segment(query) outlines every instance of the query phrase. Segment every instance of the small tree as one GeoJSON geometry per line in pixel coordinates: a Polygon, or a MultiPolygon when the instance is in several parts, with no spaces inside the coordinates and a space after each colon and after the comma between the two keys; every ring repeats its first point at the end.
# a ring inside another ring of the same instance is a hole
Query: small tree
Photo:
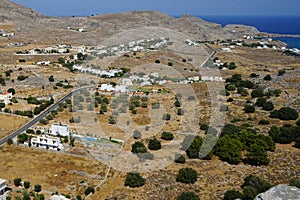
{"type": "Polygon", "coordinates": [[[274,104],[272,102],[268,101],[269,102],[264,103],[262,107],[263,110],[268,111],[272,111],[274,108],[274,104]]]}
{"type": "Polygon", "coordinates": [[[251,105],[246,104],[244,108],[245,113],[254,113],[255,111],[255,107],[251,105]]]}
{"type": "Polygon", "coordinates": [[[24,181],[24,183],[23,184],[25,189],[29,189],[30,187],[30,182],[28,181],[24,181]]]}
{"type": "Polygon", "coordinates": [[[54,82],[55,80],[54,81],[54,76],[50,75],[52,76],[49,76],[48,80],[50,81],[48,82],[54,82]]]}
{"type": "Polygon", "coordinates": [[[34,191],[36,192],[40,192],[42,190],[42,186],[38,184],[34,185],[34,191]]]}
{"type": "Polygon", "coordinates": [[[85,191],[84,193],[86,196],[90,194],[90,193],[94,194],[95,193],[95,189],[93,187],[89,186],[88,186],[85,191]]]}
{"type": "Polygon", "coordinates": [[[184,192],[180,194],[177,198],[177,200],[200,200],[200,199],[196,193],[192,192],[184,192]]]}
{"type": "Polygon", "coordinates": [[[169,113],[165,113],[162,118],[164,120],[169,121],[171,119],[171,115],[169,113]]]}
{"type": "Polygon", "coordinates": [[[14,88],[10,88],[6,91],[13,94],[11,95],[15,95],[15,93],[16,93],[14,88]]]}
{"type": "Polygon", "coordinates": [[[174,138],[174,137],[173,133],[169,132],[163,132],[161,138],[161,139],[168,140],[173,140],[174,138]]]}
{"type": "Polygon", "coordinates": [[[12,145],[13,143],[12,137],[11,139],[10,137],[7,141],[8,146],[9,145],[12,145]]]}
{"type": "Polygon", "coordinates": [[[266,75],[264,78],[264,80],[268,81],[272,80],[272,79],[271,75],[266,75]]]}
{"type": "Polygon", "coordinates": [[[157,150],[161,149],[161,142],[155,138],[154,139],[150,139],[149,141],[148,148],[151,150],[157,150]]]}
{"type": "Polygon", "coordinates": [[[126,177],[124,185],[126,186],[133,187],[140,187],[144,185],[146,180],[138,173],[133,172],[129,172],[126,177]]]}
{"type": "Polygon", "coordinates": [[[175,163],[185,163],[186,161],[185,157],[184,156],[180,154],[176,154],[175,157],[175,163]]]}
{"type": "Polygon", "coordinates": [[[197,177],[198,175],[196,171],[194,169],[190,168],[181,168],[178,173],[176,179],[177,182],[186,183],[195,183],[197,181],[197,177]]]}
{"type": "Polygon", "coordinates": [[[258,97],[260,98],[257,98],[255,105],[259,107],[261,107],[268,101],[264,98],[262,97],[258,97]]]}
{"type": "Polygon", "coordinates": [[[299,115],[297,111],[292,108],[288,107],[283,107],[279,109],[278,112],[278,118],[282,120],[295,120],[297,119],[299,115]]]}
{"type": "Polygon", "coordinates": [[[22,179],[20,178],[15,178],[14,180],[14,184],[16,187],[21,186],[21,183],[22,179]]]}
{"type": "Polygon", "coordinates": [[[133,135],[134,139],[140,139],[141,137],[142,136],[140,131],[136,130],[133,132],[133,135]]]}
{"type": "Polygon", "coordinates": [[[112,115],[110,115],[109,120],[109,124],[116,124],[116,120],[114,116],[112,115]]]}
{"type": "Polygon", "coordinates": [[[267,152],[263,147],[256,144],[254,144],[250,146],[249,150],[246,154],[247,160],[246,158],[246,162],[252,165],[258,166],[262,165],[266,165],[270,162],[270,158],[269,160],[267,152]]]}
{"type": "Polygon", "coordinates": [[[201,130],[205,130],[205,131],[209,129],[209,126],[206,124],[201,124],[200,127],[201,130]]]}
{"type": "Polygon", "coordinates": [[[242,193],[236,190],[229,190],[225,192],[223,200],[231,200],[242,199],[243,195],[242,193]]]}
{"type": "Polygon", "coordinates": [[[264,96],[264,92],[262,88],[258,88],[254,89],[251,93],[251,97],[254,98],[259,97],[263,97],[264,96]]]}
{"type": "Polygon", "coordinates": [[[278,70],[278,76],[281,76],[285,74],[287,72],[283,69],[279,69],[281,70],[278,70]]]}
{"type": "Polygon", "coordinates": [[[146,153],[147,151],[147,149],[145,145],[141,142],[134,142],[136,143],[132,144],[132,148],[131,152],[134,153],[146,153]]]}
{"type": "Polygon", "coordinates": [[[181,108],[180,107],[177,111],[177,115],[181,115],[179,116],[184,115],[184,110],[181,108]]]}
{"type": "Polygon", "coordinates": [[[257,192],[257,193],[261,193],[266,191],[273,186],[268,182],[265,180],[259,177],[252,175],[247,176],[244,180],[244,184],[242,186],[243,190],[246,187],[250,187],[254,188],[257,192]]]}
{"type": "Polygon", "coordinates": [[[180,101],[176,98],[175,103],[174,101],[174,105],[177,107],[180,107],[181,105],[180,101]]]}
{"type": "Polygon", "coordinates": [[[289,182],[290,187],[291,186],[294,186],[300,188],[300,180],[298,179],[291,179],[289,182]]]}

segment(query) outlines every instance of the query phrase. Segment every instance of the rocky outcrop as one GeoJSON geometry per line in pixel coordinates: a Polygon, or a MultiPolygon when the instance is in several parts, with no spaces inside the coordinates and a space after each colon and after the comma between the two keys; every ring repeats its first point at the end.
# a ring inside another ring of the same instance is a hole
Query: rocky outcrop
{"type": "Polygon", "coordinates": [[[289,186],[285,184],[281,184],[271,188],[267,191],[263,193],[257,195],[254,200],[288,200],[286,199],[293,200],[299,200],[300,194],[300,189],[296,187],[292,186],[289,186]]]}

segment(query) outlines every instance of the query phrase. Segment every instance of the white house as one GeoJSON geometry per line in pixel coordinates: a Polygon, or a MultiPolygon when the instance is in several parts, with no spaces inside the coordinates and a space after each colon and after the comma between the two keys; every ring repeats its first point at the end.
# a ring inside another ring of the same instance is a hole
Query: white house
{"type": "Polygon", "coordinates": [[[0,194],[3,194],[4,193],[7,186],[6,185],[6,180],[0,178],[0,194]]]}
{"type": "Polygon", "coordinates": [[[60,138],[45,136],[39,136],[35,138],[32,138],[31,141],[31,146],[43,148],[55,150],[59,150],[63,149],[63,147],[61,143],[60,138]]]}
{"type": "Polygon", "coordinates": [[[202,76],[201,79],[201,81],[212,81],[215,79],[211,76],[202,76]]]}
{"type": "Polygon", "coordinates": [[[113,85],[109,84],[101,84],[101,85],[99,89],[100,91],[111,92],[115,90],[113,87],[113,85]]]}
{"type": "Polygon", "coordinates": [[[127,90],[126,86],[122,85],[117,85],[116,84],[115,89],[116,92],[125,93],[127,92],[127,90]]]}
{"type": "Polygon", "coordinates": [[[52,195],[49,200],[69,200],[71,199],[64,197],[66,196],[60,195],[52,195]]]}
{"type": "Polygon", "coordinates": [[[10,103],[13,96],[12,93],[7,92],[1,93],[0,91],[0,103],[9,104],[10,103]]]}
{"type": "Polygon", "coordinates": [[[70,134],[70,126],[68,125],[64,125],[60,123],[61,124],[52,124],[50,130],[49,128],[49,133],[50,135],[63,136],[69,136],[70,134]]]}
{"type": "Polygon", "coordinates": [[[121,85],[128,86],[132,86],[133,84],[131,79],[129,78],[123,78],[121,81],[121,85]]]}

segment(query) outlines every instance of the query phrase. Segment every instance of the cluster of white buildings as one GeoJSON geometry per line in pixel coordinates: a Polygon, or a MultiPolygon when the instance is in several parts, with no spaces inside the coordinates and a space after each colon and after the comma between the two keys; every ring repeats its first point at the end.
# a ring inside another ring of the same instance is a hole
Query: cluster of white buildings
{"type": "Polygon", "coordinates": [[[2,92],[4,93],[0,92],[0,103],[8,104],[11,103],[12,97],[13,99],[13,94],[8,92],[2,92]]]}
{"type": "Polygon", "coordinates": [[[190,39],[187,39],[183,42],[190,46],[198,46],[199,44],[199,43],[191,41],[190,39]]]}
{"type": "Polygon", "coordinates": [[[250,39],[254,39],[255,38],[251,35],[245,35],[247,34],[243,35],[244,38],[250,40],[250,39]]]}
{"type": "Polygon", "coordinates": [[[68,30],[72,30],[80,32],[86,32],[88,31],[82,28],[79,28],[67,27],[68,30]]]}
{"type": "Polygon", "coordinates": [[[117,46],[109,47],[101,46],[103,47],[96,47],[91,50],[91,52],[95,52],[97,55],[102,56],[107,56],[125,53],[132,52],[144,52],[148,50],[155,50],[167,45],[169,40],[168,38],[162,38],[156,39],[152,38],[150,39],[139,40],[137,41],[132,41],[127,44],[121,44],[117,46]]]}
{"type": "Polygon", "coordinates": [[[201,79],[201,81],[205,82],[209,81],[220,82],[224,82],[224,79],[220,76],[202,76],[201,79]]]}
{"type": "MultiPolygon", "coordinates": [[[[69,125],[58,123],[60,124],[52,124],[49,130],[48,134],[43,134],[39,136],[31,138],[30,143],[31,146],[34,147],[42,148],[52,150],[56,150],[58,151],[64,148],[61,142],[61,138],[59,137],[69,137],[71,132],[70,131],[70,127],[69,125]]],[[[27,145],[29,144],[27,143],[23,143],[27,145]]]]}
{"type": "Polygon", "coordinates": [[[34,55],[55,54],[63,54],[70,53],[70,51],[76,51],[74,52],[85,54],[86,50],[86,47],[84,46],[80,46],[62,45],[55,45],[57,46],[48,47],[40,49],[39,48],[28,50],[23,51],[21,52],[17,52],[17,54],[34,55]]]}
{"type": "Polygon", "coordinates": [[[40,61],[35,64],[39,65],[48,65],[52,62],[48,61],[40,61]]]}
{"type": "Polygon", "coordinates": [[[4,37],[8,37],[13,36],[16,34],[14,33],[5,33],[1,28],[0,31],[0,36],[4,37]]]}
{"type": "Polygon", "coordinates": [[[95,69],[87,67],[76,65],[74,65],[73,68],[74,69],[79,71],[83,73],[90,73],[95,75],[104,76],[111,78],[116,76],[119,73],[123,73],[123,71],[121,70],[105,70],[95,69]]]}

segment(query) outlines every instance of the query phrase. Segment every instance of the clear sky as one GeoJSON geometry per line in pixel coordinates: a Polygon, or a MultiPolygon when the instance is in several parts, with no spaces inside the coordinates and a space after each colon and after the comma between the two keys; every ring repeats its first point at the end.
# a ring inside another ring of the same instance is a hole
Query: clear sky
{"type": "Polygon", "coordinates": [[[300,15],[300,0],[222,0],[11,0],[13,1],[34,9],[45,15],[52,16],[83,16],[95,14],[112,13],[137,10],[156,10],[172,15],[180,15],[184,14],[199,15],[300,15]]]}

